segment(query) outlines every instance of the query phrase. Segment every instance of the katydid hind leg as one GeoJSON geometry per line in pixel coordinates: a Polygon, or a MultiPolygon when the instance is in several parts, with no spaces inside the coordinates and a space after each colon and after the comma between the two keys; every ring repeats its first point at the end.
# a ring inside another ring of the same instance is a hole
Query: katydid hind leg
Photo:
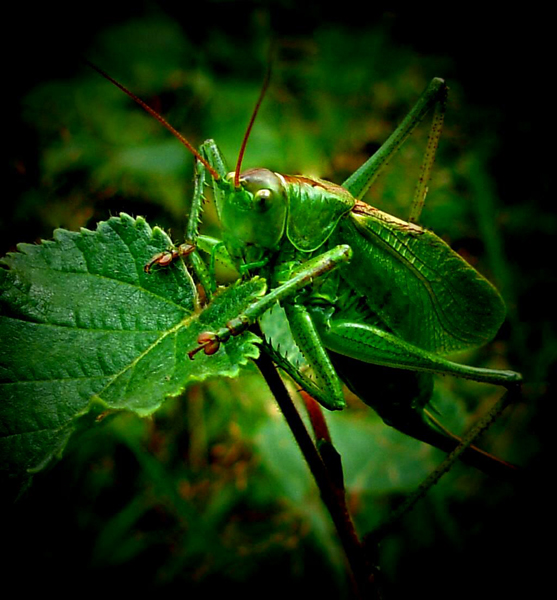
{"type": "Polygon", "coordinates": [[[506,387],[512,387],[521,382],[521,374],[511,371],[482,368],[456,363],[434,353],[418,347],[381,328],[367,323],[338,319],[326,320],[317,312],[316,319],[321,337],[328,349],[363,362],[395,368],[451,375],[506,387]]]}
{"type": "MultiPolygon", "coordinates": [[[[447,86],[441,78],[434,78],[404,119],[377,152],[372,156],[342,184],[355,198],[362,199],[377,177],[390,160],[412,133],[416,127],[425,117],[432,108],[439,106],[436,110],[437,115],[443,113],[447,92],[447,86]]],[[[433,160],[433,156],[430,165],[425,172],[422,166],[422,176],[427,175],[424,181],[424,188],[427,187],[427,179],[433,160]]],[[[434,118],[435,129],[439,129],[438,133],[434,134],[438,140],[440,134],[439,121],[434,118]]],[[[434,148],[428,142],[428,149],[434,148]]],[[[424,165],[428,162],[427,157],[424,161],[424,165]]]]}
{"type": "MultiPolygon", "coordinates": [[[[331,361],[347,387],[366,404],[375,410],[385,423],[405,434],[448,453],[453,452],[463,441],[444,427],[433,415],[428,407],[433,391],[433,378],[431,373],[404,370],[369,364],[363,370],[361,361],[330,351],[331,361]]],[[[471,444],[465,449],[460,458],[463,462],[488,474],[508,478],[516,471],[516,467],[482,450],[471,444]]]]}
{"type": "Polygon", "coordinates": [[[414,223],[418,222],[423,208],[428,190],[429,181],[434,163],[438,145],[441,136],[446,106],[446,89],[445,93],[440,95],[439,99],[436,101],[426,148],[420,171],[420,175],[416,185],[414,197],[409,216],[409,222],[414,223]]]}

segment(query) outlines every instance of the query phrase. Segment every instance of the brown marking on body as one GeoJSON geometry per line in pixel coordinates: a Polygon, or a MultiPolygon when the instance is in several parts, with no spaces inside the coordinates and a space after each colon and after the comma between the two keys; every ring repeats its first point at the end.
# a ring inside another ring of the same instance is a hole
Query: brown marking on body
{"type": "Polygon", "coordinates": [[[424,232],[423,228],[416,224],[405,221],[378,209],[366,203],[356,199],[356,205],[352,208],[352,212],[357,215],[368,216],[377,219],[401,229],[405,230],[409,233],[417,235],[424,232]]]}

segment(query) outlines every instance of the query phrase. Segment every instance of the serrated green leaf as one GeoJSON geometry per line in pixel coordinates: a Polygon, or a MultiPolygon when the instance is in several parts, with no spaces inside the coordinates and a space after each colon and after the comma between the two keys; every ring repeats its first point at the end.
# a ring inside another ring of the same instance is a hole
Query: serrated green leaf
{"type": "Polygon", "coordinates": [[[0,269],[0,393],[0,470],[15,474],[39,470],[62,450],[78,423],[88,425],[94,415],[104,411],[131,410],[142,416],[152,414],[167,397],[180,394],[188,383],[214,376],[236,376],[247,360],[258,356],[257,337],[249,332],[232,338],[213,357],[199,353],[192,362],[186,353],[195,348],[200,332],[218,330],[266,291],[265,281],[259,278],[222,290],[207,307],[200,309],[194,282],[183,264],[146,273],[143,266],[153,255],[168,248],[172,242],[160,228],[151,229],[143,218],[134,219],[123,214],[98,225],[96,231],[83,230],[79,233],[57,230],[53,240],[37,245],[20,245],[17,253],[8,255],[2,262],[6,269],[0,269]]]}

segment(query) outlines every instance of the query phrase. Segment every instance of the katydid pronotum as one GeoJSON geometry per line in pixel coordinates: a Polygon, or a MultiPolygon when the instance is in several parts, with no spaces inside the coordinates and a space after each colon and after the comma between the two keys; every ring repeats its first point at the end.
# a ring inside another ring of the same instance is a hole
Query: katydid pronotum
{"type": "MultiPolygon", "coordinates": [[[[442,79],[434,78],[409,113],[380,149],[340,186],[314,177],[282,175],[261,167],[240,172],[243,156],[252,126],[268,84],[267,78],[246,132],[234,172],[228,172],[224,158],[213,140],[206,141],[198,150],[143,101],[92,64],[102,75],[121,89],[172,132],[196,158],[196,183],[185,243],[153,257],[144,269],[167,266],[184,256],[209,299],[214,291],[214,263],[217,259],[235,268],[244,277],[263,276],[272,290],[220,330],[203,332],[188,355],[192,360],[200,351],[212,356],[232,336],[247,330],[279,302],[293,341],[314,376],[310,377],[267,337],[262,343],[275,362],[324,407],[332,411],[345,408],[343,382],[390,425],[406,434],[449,452],[460,442],[438,423],[426,406],[431,399],[434,373],[447,374],[516,389],[522,378],[517,372],[468,366],[443,358],[446,354],[483,345],[494,337],[506,316],[502,298],[493,286],[434,233],[416,225],[424,203],[444,116],[447,87],[442,79]],[[386,164],[429,112],[433,112],[430,134],[408,223],[366,204],[363,197],[386,164]],[[219,240],[200,235],[197,230],[203,206],[203,187],[211,182],[223,239],[219,240]],[[201,259],[197,249],[210,253],[210,266],[201,259]]],[[[496,459],[472,446],[461,457],[480,468],[496,459]]]]}

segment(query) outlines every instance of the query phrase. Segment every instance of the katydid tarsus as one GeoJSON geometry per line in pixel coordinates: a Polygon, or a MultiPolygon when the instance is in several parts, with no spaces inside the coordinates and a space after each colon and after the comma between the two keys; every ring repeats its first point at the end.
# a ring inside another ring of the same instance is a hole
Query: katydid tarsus
{"type": "MultiPolygon", "coordinates": [[[[241,171],[242,158],[253,123],[268,84],[267,77],[242,144],[235,170],[230,173],[216,144],[209,139],[198,150],[145,103],[98,68],[94,67],[169,129],[196,157],[196,181],[185,244],[154,257],[145,268],[166,267],[178,258],[187,255],[189,264],[209,299],[214,291],[214,259],[230,264],[245,278],[258,274],[266,279],[271,291],[219,331],[204,332],[189,353],[191,360],[200,352],[211,357],[231,336],[243,332],[279,302],[282,307],[293,339],[314,376],[309,377],[290,361],[288,355],[267,339],[262,343],[277,364],[329,411],[345,408],[343,383],[378,412],[385,422],[406,434],[450,452],[460,441],[438,423],[426,406],[431,399],[434,373],[441,373],[515,389],[522,379],[517,372],[474,367],[447,360],[445,354],[484,345],[494,337],[505,318],[505,306],[496,288],[437,236],[416,224],[423,206],[443,122],[447,90],[444,80],[435,78],[384,145],[340,186],[314,177],[282,175],[263,168],[241,171]],[[387,163],[429,112],[433,114],[428,143],[408,223],[366,204],[363,197],[387,163]],[[219,240],[197,234],[202,210],[204,186],[211,183],[223,238],[219,240]],[[198,253],[198,248],[209,253],[211,266],[207,266],[198,253]]],[[[461,457],[480,468],[496,459],[471,446],[461,457]]]]}

